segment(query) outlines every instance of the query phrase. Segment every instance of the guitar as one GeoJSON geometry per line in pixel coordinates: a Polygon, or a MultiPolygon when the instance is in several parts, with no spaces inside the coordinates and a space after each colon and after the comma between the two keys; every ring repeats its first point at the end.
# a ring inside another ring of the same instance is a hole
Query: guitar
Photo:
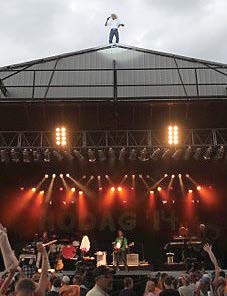
{"type": "MultiPolygon", "coordinates": [[[[122,250],[123,247],[121,246],[122,247],[117,247],[116,243],[114,246],[114,252],[115,254],[122,250]]],[[[133,242],[128,244],[127,243],[126,249],[129,249],[135,245],[135,243],[133,242]]]]}

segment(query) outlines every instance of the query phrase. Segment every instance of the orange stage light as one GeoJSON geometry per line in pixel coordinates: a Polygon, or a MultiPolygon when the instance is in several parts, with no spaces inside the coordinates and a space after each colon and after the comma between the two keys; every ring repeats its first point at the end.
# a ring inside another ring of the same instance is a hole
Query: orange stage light
{"type": "Polygon", "coordinates": [[[70,191],[75,192],[75,188],[74,187],[70,189],[72,190],[70,191]]]}
{"type": "Polygon", "coordinates": [[[191,193],[194,191],[190,189],[189,188],[188,192],[191,193]]]}
{"type": "Polygon", "coordinates": [[[160,187],[157,188],[158,192],[161,192],[162,188],[160,187]]]}
{"type": "Polygon", "coordinates": [[[122,192],[123,189],[121,188],[123,187],[119,187],[117,188],[118,192],[122,192]]]}
{"type": "Polygon", "coordinates": [[[197,186],[197,190],[200,191],[201,190],[201,186],[197,186]]]}
{"type": "Polygon", "coordinates": [[[34,186],[32,189],[32,192],[36,192],[36,188],[34,186]]]}
{"type": "Polygon", "coordinates": [[[82,196],[83,195],[83,191],[79,191],[79,195],[82,196]]]}
{"type": "Polygon", "coordinates": [[[115,187],[111,187],[110,191],[111,189],[111,192],[115,192],[115,187]]]}

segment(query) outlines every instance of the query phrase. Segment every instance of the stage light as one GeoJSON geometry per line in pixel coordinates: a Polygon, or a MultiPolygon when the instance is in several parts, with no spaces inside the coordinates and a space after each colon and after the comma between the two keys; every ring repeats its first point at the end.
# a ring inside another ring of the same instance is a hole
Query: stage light
{"type": "Polygon", "coordinates": [[[201,155],[202,149],[201,147],[198,147],[195,152],[194,156],[192,157],[196,160],[200,160],[199,159],[201,155]]]}
{"type": "Polygon", "coordinates": [[[164,177],[168,177],[168,174],[165,174],[164,177]]]}
{"type": "Polygon", "coordinates": [[[152,190],[150,190],[150,194],[153,195],[154,193],[154,191],[152,190]]]}
{"type": "Polygon", "coordinates": [[[113,148],[110,147],[108,153],[110,162],[114,162],[116,157],[115,154],[115,150],[114,152],[113,148]]]}
{"type": "Polygon", "coordinates": [[[52,174],[52,177],[53,179],[56,178],[56,174],[52,174]]]}
{"type": "Polygon", "coordinates": [[[38,193],[40,193],[40,195],[44,195],[44,190],[42,190],[38,193]]]}
{"type": "Polygon", "coordinates": [[[189,178],[191,176],[188,174],[186,174],[186,177],[189,178]]]}
{"type": "Polygon", "coordinates": [[[17,163],[20,162],[20,157],[19,152],[14,149],[11,149],[11,157],[12,161],[17,163]]]}
{"type": "Polygon", "coordinates": [[[135,161],[137,157],[137,151],[134,149],[133,148],[130,152],[129,159],[131,161],[135,161]]]}
{"type": "Polygon", "coordinates": [[[20,187],[20,190],[23,191],[24,191],[24,187],[20,187]]]}
{"type": "Polygon", "coordinates": [[[83,191],[79,191],[79,195],[82,196],[83,195],[83,191]]]}
{"type": "Polygon", "coordinates": [[[157,188],[158,192],[161,192],[162,188],[160,187],[157,188]]]}
{"type": "Polygon", "coordinates": [[[225,151],[223,144],[222,147],[221,145],[219,149],[218,149],[216,154],[214,158],[218,160],[219,159],[223,159],[225,151]]]}
{"type": "Polygon", "coordinates": [[[106,156],[104,151],[102,150],[98,150],[99,160],[102,162],[106,160],[106,156]]]}
{"type": "Polygon", "coordinates": [[[50,149],[45,149],[44,154],[44,162],[50,162],[51,160],[51,154],[49,150],[50,149]]]}
{"type": "Polygon", "coordinates": [[[36,192],[36,188],[34,186],[32,189],[32,192],[36,192]]]}
{"type": "Polygon", "coordinates": [[[61,177],[59,178],[63,178],[63,174],[58,175],[61,177]]]}
{"type": "Polygon", "coordinates": [[[60,187],[59,190],[60,191],[62,192],[63,191],[63,187],[60,187]]]}
{"type": "Polygon", "coordinates": [[[175,145],[179,144],[179,139],[178,126],[174,125],[176,126],[172,126],[172,125],[168,127],[168,144],[171,145],[175,145]]]}
{"type": "Polygon", "coordinates": [[[101,176],[97,176],[97,179],[100,180],[101,180],[101,176]]]}
{"type": "Polygon", "coordinates": [[[70,176],[70,174],[66,174],[66,177],[69,178],[70,176]]]}
{"type": "Polygon", "coordinates": [[[56,130],[56,145],[59,146],[63,146],[63,147],[67,145],[67,139],[66,128],[64,127],[60,127],[62,128],[57,127],[56,130]]]}
{"type": "Polygon", "coordinates": [[[189,188],[188,192],[191,193],[194,191],[190,189],[189,188]]]}
{"type": "Polygon", "coordinates": [[[78,150],[75,150],[73,151],[75,156],[78,160],[82,162],[82,160],[83,162],[85,158],[84,157],[78,150]]]}
{"type": "Polygon", "coordinates": [[[29,151],[26,149],[24,149],[22,153],[23,157],[23,162],[25,163],[29,163],[30,162],[29,151]]]}
{"type": "Polygon", "coordinates": [[[139,160],[143,161],[144,162],[149,160],[149,154],[148,156],[147,148],[143,148],[140,153],[139,160]]]}
{"type": "Polygon", "coordinates": [[[134,187],[131,187],[131,190],[134,190],[134,187]]]}
{"type": "Polygon", "coordinates": [[[49,175],[48,177],[48,174],[45,174],[45,179],[48,179],[49,175]]]}
{"type": "Polygon", "coordinates": [[[167,204],[167,201],[165,200],[162,201],[163,204],[167,204]]]}
{"type": "Polygon", "coordinates": [[[175,177],[174,173],[171,177],[173,180],[175,177]]]}
{"type": "Polygon", "coordinates": [[[180,174],[177,175],[179,176],[177,177],[182,178],[182,175],[180,174]]]}
{"type": "Polygon", "coordinates": [[[132,178],[135,179],[135,175],[132,175],[132,178]]]}
{"type": "Polygon", "coordinates": [[[96,161],[96,157],[93,151],[91,150],[93,149],[88,149],[88,158],[89,162],[95,162],[96,161]]]}
{"type": "Polygon", "coordinates": [[[70,191],[75,192],[75,188],[74,187],[70,189],[72,190],[70,191]]]}
{"type": "Polygon", "coordinates": [[[161,151],[161,150],[162,149],[158,148],[154,150],[150,158],[153,160],[157,160],[159,158],[161,151]]]}
{"type": "Polygon", "coordinates": [[[49,204],[52,205],[52,201],[50,201],[49,204]]]}
{"type": "Polygon", "coordinates": [[[201,186],[197,186],[197,190],[200,191],[201,190],[201,186]]]}
{"type": "Polygon", "coordinates": [[[119,187],[117,188],[118,192],[122,192],[123,189],[121,188],[123,187],[119,187]]]}
{"type": "Polygon", "coordinates": [[[213,147],[209,146],[206,151],[204,157],[205,160],[210,160],[211,158],[212,152],[212,148],[213,147]]]}
{"type": "Polygon", "coordinates": [[[168,159],[171,155],[171,150],[168,148],[166,148],[163,153],[162,158],[163,159],[168,159]]]}
{"type": "Polygon", "coordinates": [[[99,191],[102,191],[102,187],[99,187],[99,191]]]}
{"type": "Polygon", "coordinates": [[[126,152],[126,148],[124,147],[122,147],[119,154],[119,160],[122,161],[125,159],[126,152]]]}
{"type": "Polygon", "coordinates": [[[111,187],[110,191],[111,189],[111,192],[115,192],[115,187],[111,187]]]}
{"type": "Polygon", "coordinates": [[[190,145],[186,150],[185,152],[184,159],[185,160],[189,160],[191,156],[192,152],[192,149],[190,145]]]}

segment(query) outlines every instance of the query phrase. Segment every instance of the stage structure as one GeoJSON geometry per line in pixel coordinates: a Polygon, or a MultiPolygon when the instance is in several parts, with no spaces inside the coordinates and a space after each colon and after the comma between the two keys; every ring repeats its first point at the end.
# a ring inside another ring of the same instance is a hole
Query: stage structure
{"type": "Polygon", "coordinates": [[[108,45],[74,52],[0,68],[0,103],[72,102],[101,102],[105,101],[122,102],[167,101],[188,101],[227,100],[227,65],[219,63],[202,60],[123,45],[108,45]]]}
{"type": "Polygon", "coordinates": [[[54,132],[26,131],[19,132],[9,131],[0,131],[0,143],[1,161],[6,162],[11,160],[17,162],[24,159],[24,162],[37,161],[50,161],[51,157],[61,161],[64,157],[71,160],[76,159],[81,160],[85,158],[93,157],[94,161],[99,160],[103,161],[109,158],[114,159],[128,158],[130,160],[139,160],[144,161],[173,158],[177,160],[188,160],[192,158],[198,159],[222,159],[227,157],[227,129],[218,129],[180,130],[181,136],[179,145],[172,146],[168,144],[163,130],[133,130],[111,131],[72,131],[68,133],[68,146],[59,148],[55,143],[54,132]]]}

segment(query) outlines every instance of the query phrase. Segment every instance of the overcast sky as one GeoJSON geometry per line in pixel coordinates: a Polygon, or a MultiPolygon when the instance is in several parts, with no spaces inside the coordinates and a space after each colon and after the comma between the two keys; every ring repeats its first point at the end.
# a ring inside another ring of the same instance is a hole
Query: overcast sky
{"type": "Polygon", "coordinates": [[[49,56],[107,44],[108,36],[108,29],[104,27],[105,19],[113,12],[118,14],[120,20],[125,23],[125,27],[120,29],[120,42],[124,44],[205,59],[223,62],[227,63],[227,0],[0,0],[0,62],[1,66],[49,56]]]}

